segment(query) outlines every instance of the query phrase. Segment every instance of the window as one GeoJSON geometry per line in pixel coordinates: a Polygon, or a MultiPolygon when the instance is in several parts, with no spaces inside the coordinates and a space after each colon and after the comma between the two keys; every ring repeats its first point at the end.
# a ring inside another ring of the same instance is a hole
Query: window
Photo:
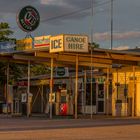
{"type": "MultiPolygon", "coordinates": [[[[88,83],[86,86],[86,105],[91,105],[91,83],[88,83]]],[[[92,105],[96,105],[96,83],[92,83],[92,105]]]]}

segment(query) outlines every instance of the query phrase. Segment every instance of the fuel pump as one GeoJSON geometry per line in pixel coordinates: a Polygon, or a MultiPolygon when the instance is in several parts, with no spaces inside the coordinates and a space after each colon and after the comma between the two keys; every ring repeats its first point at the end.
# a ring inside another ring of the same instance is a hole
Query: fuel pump
{"type": "Polygon", "coordinates": [[[60,108],[59,106],[60,111],[60,115],[68,115],[68,113],[69,109],[68,111],[69,105],[68,107],[69,103],[69,95],[67,94],[67,90],[61,90],[60,97],[60,108]]]}
{"type": "Polygon", "coordinates": [[[61,116],[65,115],[63,116],[68,115],[73,115],[73,105],[72,96],[71,96],[69,92],[68,94],[68,90],[62,89],[56,93],[56,115],[63,115],[61,116]]]}

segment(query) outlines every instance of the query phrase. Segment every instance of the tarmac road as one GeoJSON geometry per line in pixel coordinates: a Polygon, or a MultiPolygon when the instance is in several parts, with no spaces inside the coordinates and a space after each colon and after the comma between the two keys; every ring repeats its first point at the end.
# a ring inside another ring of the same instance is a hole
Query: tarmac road
{"type": "Polygon", "coordinates": [[[0,119],[0,140],[140,140],[140,119],[138,118],[132,119],[128,118],[110,119],[95,119],[89,120],[91,119],[65,120],[60,120],[32,119],[21,118],[19,119],[14,119],[10,118],[12,119],[0,119]]]}

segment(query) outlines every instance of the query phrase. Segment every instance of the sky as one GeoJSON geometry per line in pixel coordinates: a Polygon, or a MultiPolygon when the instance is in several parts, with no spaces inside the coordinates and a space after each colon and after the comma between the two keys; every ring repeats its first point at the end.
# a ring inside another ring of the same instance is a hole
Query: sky
{"type": "MultiPolygon", "coordinates": [[[[110,22],[111,17],[110,10],[111,4],[111,0],[93,0],[93,16],[92,17],[91,2],[92,0],[0,0],[0,22],[8,22],[11,28],[14,32],[13,37],[20,39],[25,38],[27,32],[23,32],[18,26],[16,22],[16,17],[18,13],[24,6],[31,5],[37,9],[40,15],[40,24],[38,28],[31,34],[34,38],[35,36],[50,35],[55,35],[63,33],[66,34],[82,34],[89,35],[89,40],[91,37],[91,29],[93,32],[93,38],[94,42],[99,43],[100,47],[106,49],[110,48],[110,38],[111,26],[110,22]]],[[[122,49],[140,47],[140,0],[114,0],[113,3],[113,48],[122,49]]]]}

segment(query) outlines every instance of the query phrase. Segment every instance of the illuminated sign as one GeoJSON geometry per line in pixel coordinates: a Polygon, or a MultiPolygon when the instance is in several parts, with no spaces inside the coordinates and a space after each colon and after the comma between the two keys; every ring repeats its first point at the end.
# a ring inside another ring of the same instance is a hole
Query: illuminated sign
{"type": "Polygon", "coordinates": [[[50,44],[50,35],[46,36],[44,36],[36,37],[34,39],[34,48],[48,48],[49,50],[50,44]]]}
{"type": "Polygon", "coordinates": [[[25,6],[27,7],[22,8],[18,14],[17,17],[17,23],[18,25],[23,31],[28,32],[34,31],[39,25],[40,21],[40,16],[38,12],[34,7],[30,6],[25,6]]]}
{"type": "Polygon", "coordinates": [[[59,36],[54,36],[50,38],[50,52],[60,52],[64,50],[63,47],[63,35],[57,35],[59,36]]]}
{"type": "Polygon", "coordinates": [[[25,38],[27,39],[17,40],[16,43],[16,50],[18,51],[21,50],[19,51],[23,50],[27,50],[32,49],[32,42],[33,44],[32,38],[25,38]]]}
{"type": "Polygon", "coordinates": [[[51,37],[50,52],[62,52],[60,51],[69,52],[86,52],[90,51],[88,49],[88,36],[82,35],[76,35],[62,34],[64,35],[60,35],[53,37],[51,37]]]}

